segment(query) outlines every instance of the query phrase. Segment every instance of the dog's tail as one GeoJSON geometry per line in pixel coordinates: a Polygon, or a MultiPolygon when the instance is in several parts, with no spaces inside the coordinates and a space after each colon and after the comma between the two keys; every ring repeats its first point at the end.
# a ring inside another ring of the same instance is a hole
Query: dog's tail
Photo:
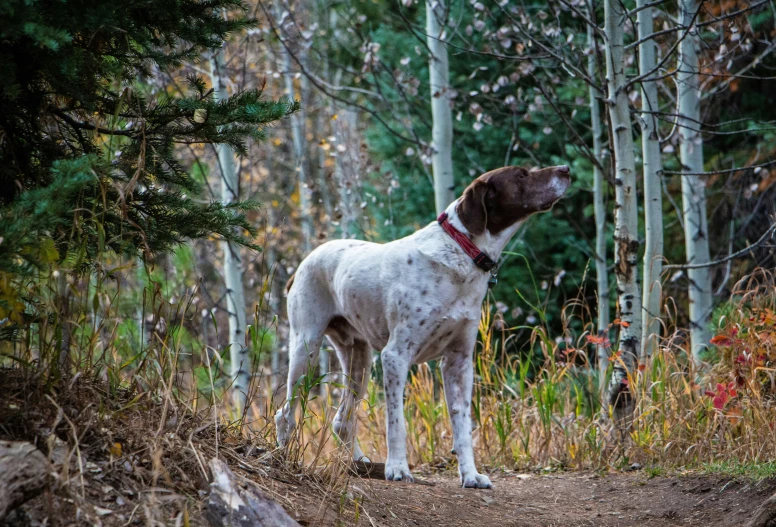
{"type": "Polygon", "coordinates": [[[286,293],[289,293],[292,286],[294,282],[295,274],[296,273],[292,274],[288,281],[287,280],[285,291],[286,289],[286,293]]]}

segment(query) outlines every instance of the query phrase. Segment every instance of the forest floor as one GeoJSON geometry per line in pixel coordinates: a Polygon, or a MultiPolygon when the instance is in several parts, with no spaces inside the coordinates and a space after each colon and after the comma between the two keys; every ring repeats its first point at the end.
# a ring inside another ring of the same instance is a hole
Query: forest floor
{"type": "Polygon", "coordinates": [[[103,383],[74,379],[51,398],[32,378],[0,369],[0,440],[30,442],[49,459],[50,484],[6,518],[8,525],[29,527],[36,526],[93,525],[115,526],[146,525],[207,526],[203,513],[209,490],[207,461],[215,456],[227,462],[233,472],[276,502],[303,526],[411,526],[454,527],[471,525],[536,527],[543,526],[680,526],[742,527],[765,500],[776,492],[776,478],[756,482],[751,479],[693,473],[675,473],[654,477],[651,470],[592,472],[519,473],[500,471],[490,475],[495,487],[490,490],[461,489],[454,473],[415,470],[417,483],[392,482],[348,476],[334,464],[322,470],[290,466],[279,452],[265,444],[249,443],[237,431],[220,428],[214,432],[209,412],[192,416],[171,406],[126,392],[111,393],[103,383]]]}
{"type": "MultiPolygon", "coordinates": [[[[373,480],[353,480],[349,486],[350,494],[364,496],[357,519],[350,513],[336,517],[335,511],[319,507],[306,496],[296,496],[294,490],[288,489],[286,508],[304,525],[345,525],[454,527],[463,526],[506,526],[527,527],[550,526],[651,526],[660,527],[677,526],[734,527],[743,526],[760,504],[776,491],[776,481],[753,482],[717,476],[687,475],[651,478],[640,472],[607,474],[567,472],[552,474],[518,474],[493,476],[494,489],[490,490],[460,489],[456,476],[432,475],[423,479],[429,485],[373,480]]],[[[282,484],[275,490],[282,492],[282,484]]]]}

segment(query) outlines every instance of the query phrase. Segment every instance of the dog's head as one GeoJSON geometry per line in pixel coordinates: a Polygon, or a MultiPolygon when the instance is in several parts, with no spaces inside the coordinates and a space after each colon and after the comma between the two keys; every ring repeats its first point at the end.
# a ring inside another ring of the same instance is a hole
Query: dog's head
{"type": "Polygon", "coordinates": [[[568,165],[531,170],[512,166],[500,168],[481,175],[468,186],[458,204],[456,210],[461,221],[469,232],[474,235],[481,235],[487,230],[492,234],[496,234],[535,213],[549,210],[563,196],[570,184],[570,173],[568,165]]]}

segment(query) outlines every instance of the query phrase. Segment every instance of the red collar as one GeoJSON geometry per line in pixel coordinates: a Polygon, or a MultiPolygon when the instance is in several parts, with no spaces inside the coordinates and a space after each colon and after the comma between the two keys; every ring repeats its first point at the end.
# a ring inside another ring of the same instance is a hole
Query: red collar
{"type": "Polygon", "coordinates": [[[493,260],[484,252],[479,249],[469,238],[469,237],[454,227],[449,221],[447,213],[443,212],[437,219],[438,223],[447,234],[457,243],[479,268],[487,272],[493,271],[498,264],[493,260]]]}

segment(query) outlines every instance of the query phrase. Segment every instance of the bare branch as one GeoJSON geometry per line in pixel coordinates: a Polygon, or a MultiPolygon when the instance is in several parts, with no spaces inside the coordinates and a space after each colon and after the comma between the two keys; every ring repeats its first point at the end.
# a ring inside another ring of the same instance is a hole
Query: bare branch
{"type": "Polygon", "coordinates": [[[258,1],[269,23],[272,30],[287,52],[293,59],[302,74],[306,76],[317,89],[329,97],[348,106],[357,108],[371,115],[388,131],[393,135],[411,144],[421,147],[425,146],[420,141],[407,136],[394,129],[375,111],[367,107],[336,95],[329,91],[315,75],[310,74],[309,70],[303,63],[281,36],[280,30],[273,21],[273,18],[262,0],[258,1]]]}
{"type": "Polygon", "coordinates": [[[664,175],[693,176],[709,176],[728,173],[732,173],[755,168],[762,168],[774,165],[776,165],[776,159],[768,162],[761,164],[735,168],[704,172],[688,172],[666,171],[663,172],[664,175]]]}
{"type": "Polygon", "coordinates": [[[664,271],[669,270],[679,270],[700,269],[725,263],[729,261],[747,254],[760,245],[776,230],[776,223],[773,223],[757,241],[745,248],[724,258],[710,262],[699,264],[685,264],[665,265],[663,268],[664,271]]]}
{"type": "Polygon", "coordinates": [[[645,9],[648,9],[662,4],[668,1],[666,0],[655,0],[657,1],[650,2],[634,9],[628,12],[628,15],[631,16],[645,9]]]}
{"type": "Polygon", "coordinates": [[[658,78],[651,78],[652,74],[660,70],[664,65],[672,56],[681,43],[690,35],[690,29],[694,26],[701,9],[703,3],[700,3],[688,27],[689,29],[683,33],[666,53],[663,59],[657,64],[650,71],[643,73],[627,82],[623,87],[626,89],[633,84],[643,82],[646,80],[654,81],[658,78]]]}

